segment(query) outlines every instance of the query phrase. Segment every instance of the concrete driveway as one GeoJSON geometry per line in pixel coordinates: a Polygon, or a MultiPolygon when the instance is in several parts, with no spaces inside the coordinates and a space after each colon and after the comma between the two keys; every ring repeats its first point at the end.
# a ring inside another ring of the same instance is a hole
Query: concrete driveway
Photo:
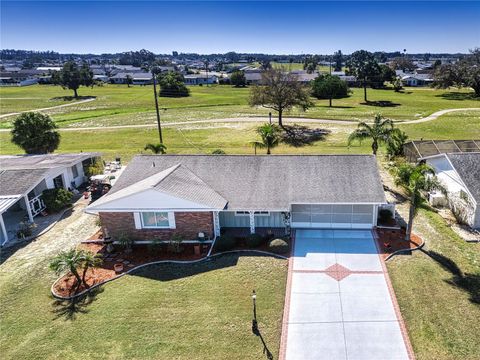
{"type": "Polygon", "coordinates": [[[288,307],[283,344],[286,348],[283,352],[287,360],[328,359],[356,359],[361,360],[409,359],[409,347],[408,338],[402,334],[402,323],[396,302],[389,289],[388,277],[380,260],[371,231],[337,230],[297,230],[293,257],[290,268],[290,296],[285,303],[288,307]]]}

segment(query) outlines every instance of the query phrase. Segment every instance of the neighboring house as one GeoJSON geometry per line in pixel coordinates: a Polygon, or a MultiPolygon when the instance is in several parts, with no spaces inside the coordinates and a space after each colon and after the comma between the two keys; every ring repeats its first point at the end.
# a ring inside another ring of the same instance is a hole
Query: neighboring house
{"type": "Polygon", "coordinates": [[[141,155],[134,158],[108,194],[88,206],[85,212],[99,214],[102,225],[113,238],[126,235],[135,240],[169,239],[176,233],[187,239],[196,239],[200,231],[212,238],[220,234],[221,229],[238,228],[253,233],[268,229],[283,228],[325,228],[368,229],[376,226],[379,207],[386,203],[375,157],[370,155],[286,155],[254,156],[230,155],[141,155]]]}
{"type": "Polygon", "coordinates": [[[407,142],[404,146],[404,153],[407,161],[415,163],[426,157],[447,153],[459,153],[480,152],[480,140],[425,140],[415,140],[407,142]]]}
{"type": "MultiPolygon", "coordinates": [[[[474,152],[470,153],[450,153],[435,155],[421,159],[433,167],[438,178],[447,191],[447,200],[448,204],[459,221],[468,225],[474,228],[480,228],[480,152],[474,152]]],[[[434,197],[438,194],[431,194],[434,197]]]]}
{"type": "Polygon", "coordinates": [[[185,85],[199,85],[216,84],[218,81],[218,77],[215,75],[210,75],[196,74],[193,74],[189,75],[185,75],[184,77],[184,81],[185,85]]]}
{"type": "Polygon", "coordinates": [[[76,154],[56,154],[9,156],[0,156],[0,245],[4,245],[8,241],[14,238],[19,223],[25,220],[34,222],[34,217],[41,213],[45,208],[41,197],[43,190],[54,188],[74,188],[79,186],[87,180],[84,171],[84,166],[89,164],[93,158],[99,157],[100,153],[80,153],[76,154]]]}
{"type": "Polygon", "coordinates": [[[114,84],[127,84],[127,78],[129,75],[132,79],[132,84],[135,85],[145,85],[152,84],[153,78],[152,79],[152,74],[149,72],[122,72],[114,75],[110,77],[110,82],[114,84]]]}
{"type": "Polygon", "coordinates": [[[418,74],[408,74],[401,76],[401,80],[404,86],[409,86],[413,87],[430,85],[434,80],[431,74],[428,73],[424,74],[420,74],[416,73],[418,74]]]}

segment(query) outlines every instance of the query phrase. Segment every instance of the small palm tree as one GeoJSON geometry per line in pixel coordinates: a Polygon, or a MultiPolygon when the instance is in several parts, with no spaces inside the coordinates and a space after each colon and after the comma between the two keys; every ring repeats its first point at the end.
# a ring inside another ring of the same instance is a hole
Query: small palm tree
{"type": "Polygon", "coordinates": [[[413,224],[414,219],[418,211],[419,206],[423,204],[425,200],[421,194],[435,190],[439,190],[445,193],[445,190],[438,180],[433,169],[429,165],[423,164],[415,165],[408,163],[403,163],[393,169],[395,184],[403,188],[406,192],[410,199],[409,217],[407,227],[405,240],[410,241],[413,224]]]}
{"type": "Polygon", "coordinates": [[[365,122],[360,122],[355,130],[349,135],[348,140],[348,145],[355,141],[363,142],[363,140],[371,138],[372,140],[372,145],[371,145],[373,154],[376,155],[379,147],[379,144],[387,142],[390,135],[394,127],[392,120],[383,118],[380,114],[376,114],[374,120],[373,124],[369,124],[365,122]]]}
{"type": "Polygon", "coordinates": [[[250,143],[254,146],[261,148],[267,148],[267,155],[271,154],[271,150],[279,145],[281,138],[281,131],[280,127],[274,124],[266,123],[256,129],[257,134],[260,135],[261,141],[254,141],[250,143]]]}
{"type": "Polygon", "coordinates": [[[95,268],[101,265],[102,261],[102,260],[99,254],[95,254],[89,251],[83,251],[82,257],[83,263],[82,265],[83,269],[82,277],[82,281],[86,288],[90,288],[86,281],[86,274],[89,268],[95,268]]]}
{"type": "Polygon", "coordinates": [[[144,150],[149,150],[153,152],[155,154],[165,154],[166,152],[167,147],[163,144],[162,143],[154,144],[150,143],[145,146],[144,150]]]}
{"type": "Polygon", "coordinates": [[[76,286],[75,293],[77,293],[82,283],[82,279],[79,274],[77,269],[81,267],[84,261],[84,252],[76,249],[72,249],[68,251],[63,251],[58,254],[55,258],[53,258],[48,267],[59,275],[68,271],[76,278],[76,286]]]}

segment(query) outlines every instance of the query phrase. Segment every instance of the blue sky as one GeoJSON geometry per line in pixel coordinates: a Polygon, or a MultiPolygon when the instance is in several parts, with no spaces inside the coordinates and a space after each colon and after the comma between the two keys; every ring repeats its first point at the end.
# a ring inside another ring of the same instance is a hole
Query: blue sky
{"type": "Polygon", "coordinates": [[[287,1],[277,2],[241,2],[225,1],[221,2],[99,1],[55,1],[51,2],[1,1],[1,48],[8,48],[83,53],[120,52],[145,48],[157,53],[169,53],[174,50],[182,52],[212,53],[229,51],[286,54],[316,53],[325,54],[340,49],[346,54],[359,49],[393,51],[405,49],[410,53],[421,52],[466,52],[475,46],[480,46],[480,1],[459,2],[437,1],[417,2],[410,1],[298,2],[287,1]]]}

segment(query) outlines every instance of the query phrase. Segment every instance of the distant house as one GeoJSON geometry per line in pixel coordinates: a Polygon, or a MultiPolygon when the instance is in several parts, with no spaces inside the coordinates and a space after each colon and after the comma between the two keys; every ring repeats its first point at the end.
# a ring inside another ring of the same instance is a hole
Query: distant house
{"type": "Polygon", "coordinates": [[[249,71],[244,71],[245,79],[246,79],[246,83],[250,85],[256,85],[261,83],[262,79],[262,71],[260,70],[251,70],[249,71]]]}
{"type": "Polygon", "coordinates": [[[215,75],[210,75],[196,74],[193,74],[189,75],[185,75],[184,77],[184,81],[185,85],[202,85],[213,84],[218,83],[218,77],[215,75]]]}
{"type": "Polygon", "coordinates": [[[402,84],[405,86],[409,86],[414,87],[430,85],[434,80],[432,74],[428,73],[421,74],[415,73],[417,74],[406,74],[402,76],[401,77],[402,84]]]}
{"type": "Polygon", "coordinates": [[[39,83],[38,76],[44,72],[33,69],[24,69],[16,70],[16,68],[9,68],[16,71],[0,71],[0,86],[26,86],[35,84],[39,83]]]}
{"type": "MultiPolygon", "coordinates": [[[[470,153],[444,153],[427,157],[421,159],[434,168],[436,175],[446,189],[448,197],[444,200],[444,204],[448,204],[459,221],[468,225],[473,228],[480,229],[480,152],[472,152],[470,153]]],[[[434,193],[429,195],[431,203],[441,203],[444,194],[434,193]]]]}
{"type": "Polygon", "coordinates": [[[287,227],[298,228],[323,228],[370,229],[376,226],[379,208],[387,204],[375,157],[371,155],[300,155],[256,156],[226,155],[140,155],[131,161],[108,194],[88,206],[85,212],[99,214],[102,225],[114,238],[124,234],[135,240],[168,240],[177,233],[187,240],[195,240],[200,232],[211,238],[219,236],[221,231],[234,228],[247,233],[253,233],[287,227]]]}
{"type": "Polygon", "coordinates": [[[25,220],[33,222],[35,217],[41,213],[45,208],[42,198],[42,192],[46,189],[59,188],[72,189],[78,187],[86,181],[84,167],[92,162],[94,158],[100,157],[100,153],[78,153],[76,154],[56,154],[9,156],[0,156],[0,245],[3,245],[14,238],[20,222],[25,220]]]}
{"type": "Polygon", "coordinates": [[[145,85],[152,84],[153,80],[152,75],[150,72],[121,72],[114,75],[110,76],[110,82],[114,84],[127,84],[127,77],[130,76],[132,80],[132,84],[135,85],[145,85]]]}

